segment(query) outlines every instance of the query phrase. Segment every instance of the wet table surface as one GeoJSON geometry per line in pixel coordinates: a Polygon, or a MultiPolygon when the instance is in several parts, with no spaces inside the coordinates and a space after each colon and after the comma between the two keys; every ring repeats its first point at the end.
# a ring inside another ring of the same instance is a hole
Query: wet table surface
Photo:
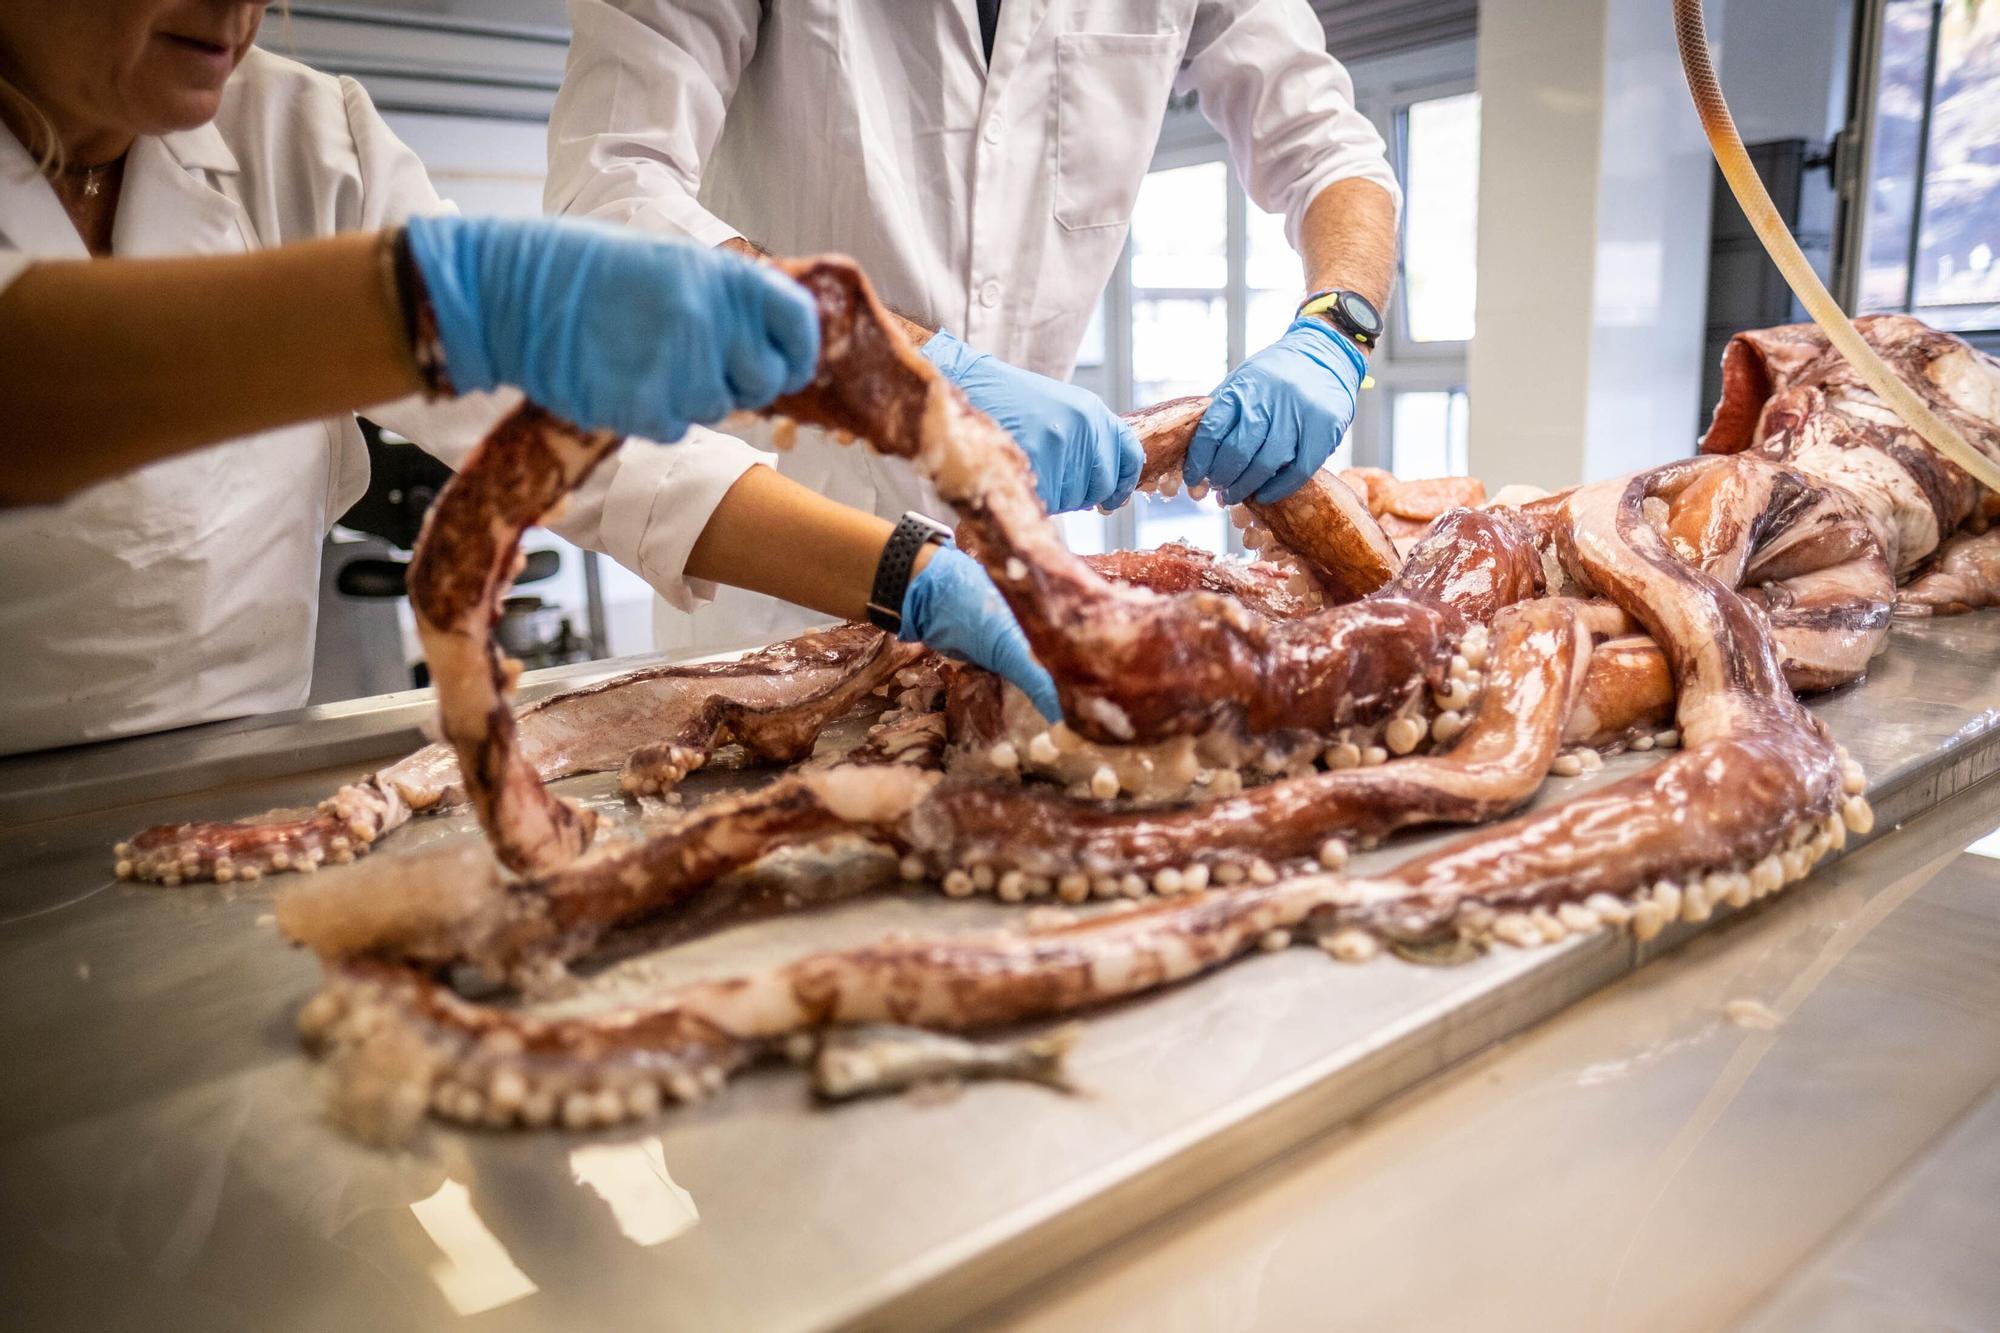
{"type": "MultiPolygon", "coordinates": [[[[1999,615],[1899,628],[1868,681],[1816,705],[1865,766],[1886,824],[1938,807],[1774,900],[1641,946],[1610,931],[1532,952],[1498,950],[1462,967],[1336,966],[1312,949],[1251,958],[1211,978],[1095,1014],[1071,1065],[1089,1095],[1067,1098],[1025,1085],[982,1085],[943,1105],[902,1098],[821,1111],[788,1070],[750,1074],[716,1100],[619,1134],[508,1136],[437,1130],[399,1155],[362,1149],[328,1127],[290,1026],[317,968],[275,936],[269,885],[163,890],[109,881],[108,845],[144,824],[305,804],[408,747],[421,702],[405,699],[0,765],[0,1190],[0,1300],[31,1327],[412,1328],[933,1326],[973,1315],[1024,1326],[1279,1327],[1330,1322],[1627,1323],[1605,1311],[1673,1311],[1658,1325],[1697,1327],[1750,1312],[1993,1086],[2000,1040],[2000,929],[1989,907],[1997,882],[1958,850],[1991,825],[1999,615]],[[1225,1215],[1268,1196],[1312,1214],[1270,1234],[1225,1215]],[[1783,1019],[1775,1033],[1736,1027],[1723,1009],[1753,998],[1783,1019]],[[1303,1262],[1301,1296],[1280,1298],[1276,1282],[1303,1262]],[[1851,977],[1852,998],[1822,1015],[1823,998],[1851,977]]],[[[954,930],[1014,919],[1019,909],[892,891],[863,893],[772,920],[724,920],[697,938],[621,961],[596,983],[615,993],[907,929],[954,930]]],[[[381,852],[472,832],[461,814],[418,821],[381,852]]],[[[1579,780],[1551,780],[1541,799],[1560,799],[1652,761],[1630,754],[1579,780]]],[[[630,822],[612,778],[598,775],[559,788],[630,822]]],[[[1432,844],[1405,838],[1358,860],[1371,869],[1432,844]]],[[[821,867],[864,880],[870,868],[848,857],[821,867]]]]}
{"type": "Polygon", "coordinates": [[[1502,1042],[1351,1124],[1326,1133],[1007,1303],[979,1323],[991,1333],[1292,1330],[1301,1328],[1754,1330],[1763,1333],[2000,1328],[2000,876],[2000,783],[1954,799],[1750,917],[1721,924],[1519,1037],[1502,1042]]]}

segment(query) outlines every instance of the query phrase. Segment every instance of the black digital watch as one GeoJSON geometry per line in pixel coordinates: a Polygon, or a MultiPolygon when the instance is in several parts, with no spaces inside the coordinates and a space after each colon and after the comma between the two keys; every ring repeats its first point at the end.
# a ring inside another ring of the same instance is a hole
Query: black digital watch
{"type": "Polygon", "coordinates": [[[1384,328],[1383,317],[1371,301],[1356,292],[1336,289],[1315,293],[1302,302],[1297,311],[1297,316],[1317,316],[1324,319],[1362,348],[1371,349],[1378,343],[1384,328]]]}

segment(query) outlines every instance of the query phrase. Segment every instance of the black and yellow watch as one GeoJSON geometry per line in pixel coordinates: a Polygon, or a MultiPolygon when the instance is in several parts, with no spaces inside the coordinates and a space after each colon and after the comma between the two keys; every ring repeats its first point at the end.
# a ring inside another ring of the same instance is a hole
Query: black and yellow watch
{"type": "Polygon", "coordinates": [[[1368,299],[1353,291],[1333,289],[1315,293],[1302,302],[1297,311],[1296,316],[1316,316],[1325,320],[1365,350],[1375,348],[1385,326],[1380,312],[1368,299]]]}

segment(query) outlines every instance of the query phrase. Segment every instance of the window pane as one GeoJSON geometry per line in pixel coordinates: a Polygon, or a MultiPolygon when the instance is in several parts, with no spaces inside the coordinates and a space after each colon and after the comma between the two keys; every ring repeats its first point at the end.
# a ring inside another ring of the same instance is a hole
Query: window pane
{"type": "Polygon", "coordinates": [[[1216,161],[1152,172],[1144,178],[1135,204],[1130,238],[1133,288],[1222,289],[1227,281],[1226,230],[1227,166],[1216,161]]]}
{"type": "Polygon", "coordinates": [[[1462,388],[1447,391],[1394,393],[1392,400],[1391,439],[1392,471],[1400,477],[1413,480],[1466,474],[1468,463],[1467,437],[1468,397],[1462,388]]]}
{"type": "Polygon", "coordinates": [[[1148,298],[1135,294],[1133,305],[1133,342],[1134,402],[1141,406],[1178,396],[1209,393],[1226,373],[1227,342],[1226,303],[1221,294],[1206,300],[1148,298]]]}
{"type": "Polygon", "coordinates": [[[1480,96],[1475,92],[1412,103],[1403,114],[1406,146],[1403,273],[1408,338],[1415,342],[1462,341],[1472,337],[1474,323],[1480,96]]]}
{"type": "Polygon", "coordinates": [[[1917,313],[1942,326],[1960,328],[2000,324],[2000,213],[2000,51],[2000,4],[1952,4],[1944,6],[1937,38],[1937,62],[1915,288],[1917,313]]]}
{"type": "Polygon", "coordinates": [[[1285,238],[1282,215],[1266,213],[1251,204],[1247,210],[1245,278],[1248,291],[1245,328],[1246,346],[1251,352],[1266,346],[1283,334],[1304,294],[1302,263],[1285,238]]]}
{"type": "Polygon", "coordinates": [[[1066,547],[1080,554],[1098,554],[1110,549],[1109,518],[1094,509],[1087,509],[1083,511],[1056,515],[1054,519],[1066,547]]]}
{"type": "Polygon", "coordinates": [[[1274,291],[1254,291],[1250,292],[1246,317],[1246,347],[1252,352],[1267,346],[1282,336],[1290,324],[1303,294],[1294,288],[1274,291]]]}
{"type": "Polygon", "coordinates": [[[1219,554],[1226,552],[1230,528],[1226,515],[1213,495],[1199,502],[1191,500],[1183,493],[1169,499],[1147,495],[1135,500],[1137,549],[1150,549],[1172,541],[1179,541],[1219,554]]]}
{"type": "MultiPolygon", "coordinates": [[[[1170,398],[1211,392],[1227,371],[1228,329],[1226,296],[1228,172],[1222,161],[1151,172],[1144,180],[1135,208],[1131,242],[1133,402],[1141,406],[1170,398]]],[[[1227,548],[1228,522],[1213,499],[1196,504],[1183,494],[1168,500],[1143,495],[1133,501],[1136,546],[1143,550],[1178,539],[1218,553],[1227,548]]]]}
{"type": "Polygon", "coordinates": [[[1874,144],[1865,223],[1864,260],[1858,295],[1863,310],[1901,310],[1907,302],[1909,233],[1916,203],[1916,161],[1924,108],[1926,71],[1933,7],[1931,0],[1888,0],[1884,14],[1874,144]]]}

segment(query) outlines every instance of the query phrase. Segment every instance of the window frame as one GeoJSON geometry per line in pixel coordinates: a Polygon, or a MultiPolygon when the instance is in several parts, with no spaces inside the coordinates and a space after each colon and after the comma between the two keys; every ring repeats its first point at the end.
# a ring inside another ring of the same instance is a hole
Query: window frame
{"type": "MultiPolygon", "coordinates": [[[[1926,195],[1932,123],[1936,101],[1936,73],[1939,24],[1947,0],[1930,0],[1932,10],[1922,115],[1919,125],[1914,197],[1905,254],[1904,299],[1898,306],[1859,308],[1860,287],[1867,255],[1869,196],[1873,185],[1875,146],[1878,131],[1882,75],[1881,57],[1888,0],[1857,0],[1854,13],[1853,56],[1850,63],[1849,114],[1838,140],[1838,177],[1837,257],[1834,290],[1843,308],[1856,313],[1907,313],[1922,317],[1914,303],[1917,283],[1916,257],[1920,247],[1926,195]]],[[[1955,330],[1955,335],[1989,353],[2000,353],[2000,321],[1992,325],[1955,330]]]]}
{"type": "MultiPolygon", "coordinates": [[[[1397,362],[1452,361],[1463,363],[1469,352],[1470,339],[1418,341],[1409,337],[1408,286],[1405,265],[1407,254],[1407,209],[1399,220],[1396,287],[1391,302],[1392,309],[1384,339],[1384,348],[1397,362]]],[[[1412,105],[1478,91],[1475,78],[1469,75],[1422,84],[1401,90],[1389,101],[1385,139],[1389,146],[1391,165],[1399,182],[1406,182],[1409,162],[1408,113],[1412,105]]]]}
{"type": "MultiPolygon", "coordinates": [[[[1393,402],[1398,393],[1467,391],[1470,341],[1414,342],[1403,333],[1407,320],[1402,272],[1403,252],[1402,223],[1399,219],[1397,281],[1381,346],[1370,358],[1371,388],[1362,394],[1348,439],[1352,465],[1393,468],[1393,402]]],[[[1405,115],[1411,104],[1477,90],[1475,39],[1460,39],[1351,64],[1358,109],[1373,123],[1388,147],[1390,164],[1399,182],[1406,179],[1408,156],[1405,115]]]]}
{"type": "MultiPolygon", "coordinates": [[[[1399,235],[1398,281],[1383,343],[1370,358],[1371,386],[1361,396],[1347,442],[1352,466],[1391,466],[1393,398],[1397,393],[1466,391],[1469,341],[1414,342],[1401,334],[1405,318],[1399,235]]],[[[1404,180],[1408,156],[1404,116],[1411,104],[1477,90],[1475,39],[1459,39],[1350,63],[1356,105],[1383,136],[1393,171],[1404,180]]],[[[1233,368],[1248,356],[1248,198],[1224,140],[1187,99],[1176,98],[1168,110],[1148,173],[1221,161],[1226,174],[1225,228],[1227,361],[1233,368]]],[[[1135,293],[1131,277],[1131,245],[1128,236],[1104,292],[1104,362],[1079,374],[1078,379],[1120,412],[1135,409],[1131,321],[1135,293]]],[[[1115,548],[1131,548],[1137,541],[1137,515],[1131,505],[1106,518],[1105,538],[1115,548]]],[[[1231,525],[1227,533],[1228,550],[1242,552],[1241,533],[1231,525]]]]}
{"type": "MultiPolygon", "coordinates": [[[[1157,147],[1146,173],[1221,162],[1225,171],[1225,267],[1226,365],[1233,367],[1245,358],[1247,199],[1224,142],[1190,106],[1170,107],[1157,147]]],[[[1104,294],[1105,353],[1100,394],[1116,411],[1125,412],[1136,409],[1132,314],[1137,292],[1131,278],[1132,247],[1128,233],[1104,294]]],[[[1128,505],[1106,517],[1106,537],[1113,549],[1132,549],[1138,544],[1136,506],[1128,505]]],[[[1244,552],[1240,531],[1225,523],[1225,550],[1235,555],[1244,552]]],[[[1148,288],[1146,293],[1169,295],[1180,289],[1148,288]]],[[[1202,289],[1198,295],[1208,297],[1210,289],[1202,289]]]]}

